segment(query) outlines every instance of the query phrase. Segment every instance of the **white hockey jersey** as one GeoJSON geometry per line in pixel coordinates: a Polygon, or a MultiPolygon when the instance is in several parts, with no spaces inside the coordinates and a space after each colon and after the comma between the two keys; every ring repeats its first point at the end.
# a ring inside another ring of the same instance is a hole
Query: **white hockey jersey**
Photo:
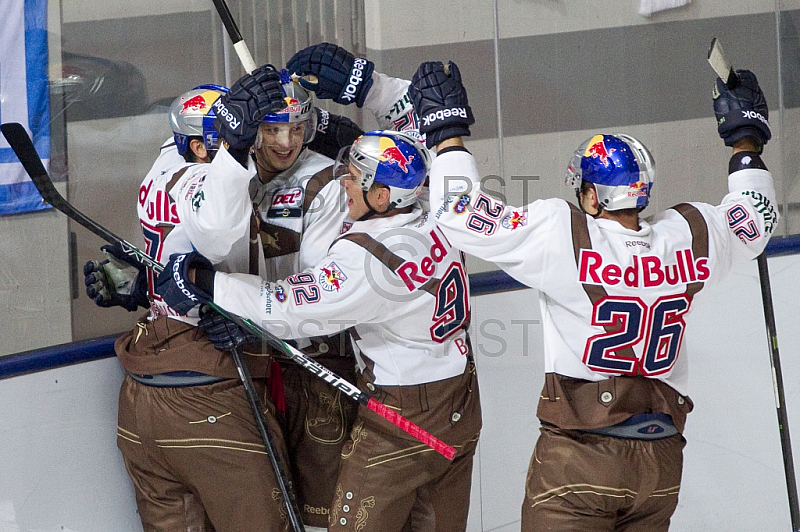
{"type": "Polygon", "coordinates": [[[327,335],[350,329],[360,351],[356,356],[360,367],[378,385],[411,385],[435,381],[461,375],[465,368],[468,349],[465,327],[470,315],[468,282],[460,253],[451,246],[431,220],[428,212],[417,206],[411,213],[354,222],[350,231],[335,241],[325,257],[314,267],[281,280],[270,282],[254,276],[217,273],[214,285],[214,302],[229,311],[255,321],[277,336],[287,339],[327,335]]]}
{"type": "Polygon", "coordinates": [[[431,174],[431,207],[439,226],[453,245],[467,253],[495,263],[521,283],[539,290],[544,342],[545,371],[595,382],[618,375],[639,375],[660,379],[682,394],[687,394],[687,363],[683,342],[686,318],[697,290],[720,280],[737,263],[752,259],[762,252],[778,221],[771,173],[765,170],[747,169],[729,175],[729,192],[718,207],[702,203],[683,204],[641,221],[639,231],[628,230],[616,221],[591,218],[561,199],[537,200],[522,208],[506,205],[482,191],[475,159],[466,151],[448,151],[435,158],[431,174]]]}
{"type": "MultiPolygon", "coordinates": [[[[173,142],[169,140],[162,145],[160,154],[140,186],[137,208],[148,256],[165,265],[172,253],[186,253],[196,250],[208,258],[219,270],[248,272],[248,240],[250,204],[248,197],[248,185],[256,170],[252,161],[247,169],[231,157],[224,148],[220,149],[213,161],[207,164],[189,164],[179,155],[173,142]]],[[[197,322],[197,310],[193,310],[187,317],[178,316],[154,291],[153,273],[148,271],[148,291],[152,299],[151,316],[167,315],[192,323],[197,322]]]]}

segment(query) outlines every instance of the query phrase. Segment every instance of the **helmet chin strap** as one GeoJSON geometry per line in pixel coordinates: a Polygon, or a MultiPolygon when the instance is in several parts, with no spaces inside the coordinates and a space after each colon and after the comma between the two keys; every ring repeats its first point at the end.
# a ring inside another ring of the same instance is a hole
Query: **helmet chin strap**
{"type": "Polygon", "coordinates": [[[386,210],[382,211],[377,211],[370,203],[367,197],[368,191],[362,190],[363,199],[366,205],[369,209],[369,211],[360,217],[359,217],[357,221],[363,221],[373,217],[383,215],[395,208],[395,206],[390,202],[389,206],[386,210]]]}

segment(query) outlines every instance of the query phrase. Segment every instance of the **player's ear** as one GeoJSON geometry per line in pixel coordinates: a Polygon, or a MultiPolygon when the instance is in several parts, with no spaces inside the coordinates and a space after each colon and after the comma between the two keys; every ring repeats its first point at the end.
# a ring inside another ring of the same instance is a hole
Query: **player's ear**
{"type": "Polygon", "coordinates": [[[581,204],[585,212],[591,215],[599,212],[599,200],[595,189],[592,184],[588,184],[588,186],[581,187],[579,198],[581,204]]]}
{"type": "Polygon", "coordinates": [[[189,148],[195,157],[199,161],[208,162],[208,152],[202,139],[193,138],[189,142],[189,148]]]}
{"type": "Polygon", "coordinates": [[[391,193],[390,189],[386,187],[381,186],[376,188],[376,199],[377,207],[379,212],[385,211],[389,207],[390,201],[391,193]]]}

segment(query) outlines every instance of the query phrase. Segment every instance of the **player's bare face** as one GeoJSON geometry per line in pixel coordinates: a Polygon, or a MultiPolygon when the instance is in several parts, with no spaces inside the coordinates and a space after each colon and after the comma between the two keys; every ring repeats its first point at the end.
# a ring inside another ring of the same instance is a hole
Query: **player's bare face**
{"type": "Polygon", "coordinates": [[[361,172],[354,166],[350,163],[348,174],[341,177],[340,184],[344,187],[347,198],[347,205],[350,219],[357,220],[370,211],[370,209],[366,204],[362,190],[358,182],[361,172]]]}
{"type": "Polygon", "coordinates": [[[295,162],[303,147],[304,134],[306,126],[305,122],[284,123],[278,124],[265,122],[259,126],[259,138],[256,143],[258,147],[256,151],[257,166],[259,167],[259,173],[277,174],[287,169],[295,162]]]}

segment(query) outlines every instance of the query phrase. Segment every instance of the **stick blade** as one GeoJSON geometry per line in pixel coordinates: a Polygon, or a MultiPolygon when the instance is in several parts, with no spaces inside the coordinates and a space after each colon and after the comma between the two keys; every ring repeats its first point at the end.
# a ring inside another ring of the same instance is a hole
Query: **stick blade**
{"type": "Polygon", "coordinates": [[[736,81],[736,76],[731,65],[726,56],[718,38],[714,37],[710,45],[708,53],[708,61],[711,66],[719,77],[725,82],[728,87],[734,88],[736,81]]]}

